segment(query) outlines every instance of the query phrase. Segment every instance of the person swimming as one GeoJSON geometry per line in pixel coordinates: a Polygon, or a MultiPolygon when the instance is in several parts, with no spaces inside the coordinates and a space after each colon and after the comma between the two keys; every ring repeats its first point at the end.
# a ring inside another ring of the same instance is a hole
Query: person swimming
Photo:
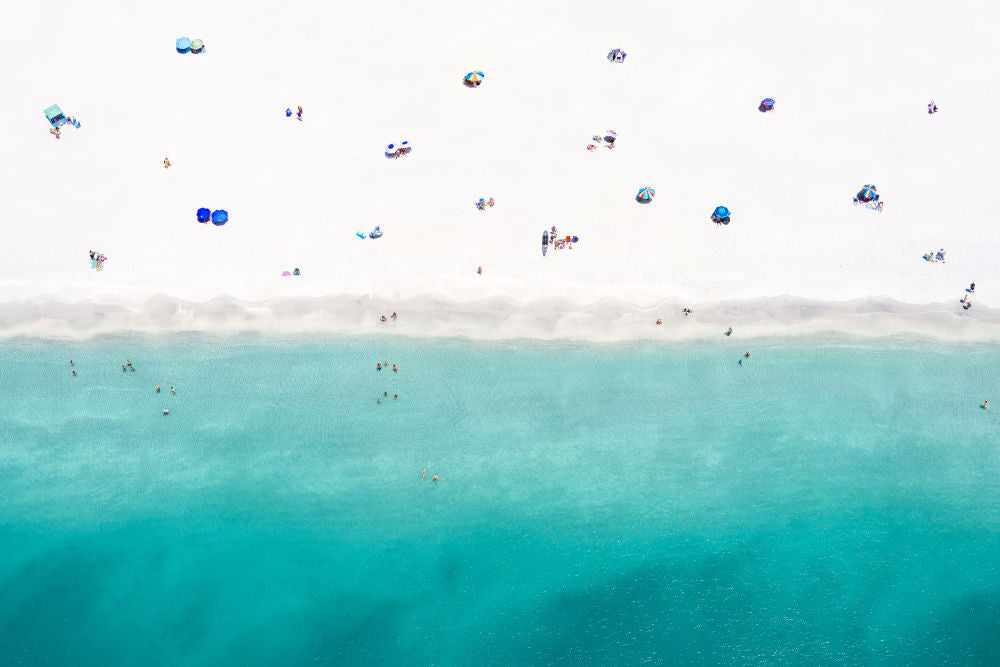
{"type": "Polygon", "coordinates": [[[397,400],[398,398],[398,394],[394,394],[394,400],[397,400]]]}
{"type": "Polygon", "coordinates": [[[175,389],[172,385],[170,389],[171,391],[171,393],[175,395],[176,393],[175,389]]]}
{"type": "Polygon", "coordinates": [[[69,363],[72,367],[74,365],[74,361],[71,359],[70,361],[69,359],[69,363]]]}
{"type": "Polygon", "coordinates": [[[74,370],[73,369],[72,374],[75,378],[77,376],[77,372],[74,370]]]}
{"type": "Polygon", "coordinates": [[[167,415],[169,415],[170,410],[165,408],[162,410],[162,414],[166,416],[167,415]]]}
{"type": "Polygon", "coordinates": [[[422,477],[421,478],[422,480],[426,478],[426,471],[425,469],[422,473],[422,477]]]}
{"type": "Polygon", "coordinates": [[[750,357],[750,352],[748,351],[745,352],[745,357],[748,358],[750,357]]]}
{"type": "Polygon", "coordinates": [[[382,365],[383,364],[379,363],[377,365],[377,371],[381,371],[382,369],[382,365]]]}
{"type": "Polygon", "coordinates": [[[729,327],[727,331],[727,335],[731,335],[733,332],[733,328],[731,327],[729,327]]]}
{"type": "Polygon", "coordinates": [[[396,365],[394,363],[392,369],[394,372],[398,372],[398,369],[396,365]]]}
{"type": "Polygon", "coordinates": [[[435,475],[432,477],[432,481],[437,482],[439,478],[437,477],[439,476],[435,475]]]}
{"type": "Polygon", "coordinates": [[[161,387],[157,385],[156,387],[155,385],[155,391],[156,393],[160,393],[161,391],[161,387]]]}
{"type": "Polygon", "coordinates": [[[122,367],[123,372],[127,372],[126,366],[124,364],[122,367]]]}
{"type": "Polygon", "coordinates": [[[983,408],[985,409],[988,408],[989,403],[988,400],[985,400],[983,404],[983,408]]]}

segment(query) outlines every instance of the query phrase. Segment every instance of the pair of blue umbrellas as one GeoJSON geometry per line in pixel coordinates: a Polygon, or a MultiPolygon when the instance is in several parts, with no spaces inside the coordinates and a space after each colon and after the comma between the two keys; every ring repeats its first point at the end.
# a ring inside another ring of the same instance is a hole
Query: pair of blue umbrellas
{"type": "Polygon", "coordinates": [[[210,220],[217,226],[223,226],[228,220],[228,212],[224,210],[219,210],[211,211],[206,208],[200,208],[197,212],[197,220],[201,223],[206,223],[210,220]]]}

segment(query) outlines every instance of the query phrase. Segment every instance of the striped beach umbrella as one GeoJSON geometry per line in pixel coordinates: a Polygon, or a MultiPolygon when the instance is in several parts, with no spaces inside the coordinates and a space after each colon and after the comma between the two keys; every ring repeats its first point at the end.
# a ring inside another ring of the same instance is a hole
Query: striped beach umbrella
{"type": "Polygon", "coordinates": [[[766,98],[762,100],[759,108],[764,111],[768,111],[773,109],[775,104],[774,99],[770,98],[766,98]]]}
{"type": "Polygon", "coordinates": [[[858,194],[858,198],[863,201],[869,201],[874,199],[877,195],[877,189],[874,185],[866,184],[858,194]]]}
{"type": "Polygon", "coordinates": [[[638,200],[646,203],[650,202],[655,195],[655,189],[648,187],[643,187],[638,193],[637,198],[638,200]]]}
{"type": "Polygon", "coordinates": [[[474,71],[469,73],[464,77],[464,81],[466,85],[473,86],[479,86],[482,82],[485,77],[484,73],[480,71],[474,71]]]}

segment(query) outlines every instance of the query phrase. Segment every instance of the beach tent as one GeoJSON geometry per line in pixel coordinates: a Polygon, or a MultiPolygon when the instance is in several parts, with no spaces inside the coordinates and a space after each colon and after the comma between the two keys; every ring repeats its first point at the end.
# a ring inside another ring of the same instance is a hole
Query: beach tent
{"type": "Polygon", "coordinates": [[[201,53],[203,50],[203,41],[200,39],[195,39],[191,41],[190,47],[191,53],[201,53]]]}
{"type": "Polygon", "coordinates": [[[466,86],[473,87],[478,87],[482,82],[485,77],[484,73],[480,71],[475,71],[468,73],[464,78],[464,82],[466,86]]]}
{"type": "Polygon", "coordinates": [[[730,212],[728,208],[724,206],[717,206],[712,215],[712,219],[715,221],[721,221],[728,222],[730,218],[730,212]]]}
{"type": "Polygon", "coordinates": [[[210,210],[206,208],[199,208],[197,211],[197,218],[198,222],[203,223],[207,223],[211,218],[212,214],[210,210]]]}
{"type": "Polygon", "coordinates": [[[187,53],[191,50],[192,43],[190,39],[186,37],[181,37],[176,40],[176,49],[178,53],[187,53]]]}
{"type": "Polygon", "coordinates": [[[637,199],[641,202],[645,203],[649,203],[655,195],[655,189],[648,187],[644,187],[638,192],[637,199]]]}
{"type": "Polygon", "coordinates": [[[58,105],[53,105],[43,110],[48,120],[53,126],[57,127],[67,122],[68,122],[65,116],[58,105]]]}
{"type": "Polygon", "coordinates": [[[216,210],[212,212],[211,217],[213,224],[217,226],[221,226],[225,224],[228,220],[228,212],[224,210],[216,210]]]}
{"type": "Polygon", "coordinates": [[[877,188],[873,185],[865,184],[857,196],[858,200],[864,202],[874,201],[878,199],[877,188]]]}
{"type": "Polygon", "coordinates": [[[761,102],[758,109],[762,112],[767,112],[773,110],[775,102],[772,98],[764,98],[761,102]]]}
{"type": "Polygon", "coordinates": [[[628,55],[620,49],[614,49],[608,53],[607,57],[609,61],[614,62],[623,63],[625,58],[628,55]]]}

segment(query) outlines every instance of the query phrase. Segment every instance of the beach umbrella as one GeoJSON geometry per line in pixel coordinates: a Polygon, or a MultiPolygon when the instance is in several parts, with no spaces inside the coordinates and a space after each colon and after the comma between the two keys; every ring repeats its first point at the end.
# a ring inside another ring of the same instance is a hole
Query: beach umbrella
{"type": "Polygon", "coordinates": [[[724,206],[718,206],[714,211],[712,217],[721,219],[726,218],[730,216],[730,212],[728,208],[724,206]]]}
{"type": "Polygon", "coordinates": [[[191,51],[196,53],[201,51],[203,47],[203,41],[200,39],[196,39],[191,41],[190,45],[191,51]]]}
{"type": "Polygon", "coordinates": [[[479,86],[485,77],[484,73],[480,71],[474,71],[467,74],[464,78],[465,84],[472,86],[479,86]]]}
{"type": "Polygon", "coordinates": [[[288,271],[286,270],[282,272],[281,276],[289,276],[293,275],[288,271]]]}
{"type": "Polygon", "coordinates": [[[644,187],[638,192],[637,199],[641,201],[646,203],[650,202],[655,195],[655,189],[648,187],[644,187]]]}
{"type": "Polygon", "coordinates": [[[182,37],[176,40],[176,50],[181,53],[185,53],[191,48],[192,44],[191,40],[186,37],[182,37]]]}
{"type": "Polygon", "coordinates": [[[228,220],[228,212],[224,210],[216,210],[212,212],[211,218],[213,223],[217,226],[221,226],[225,224],[228,220]]]}
{"type": "Polygon", "coordinates": [[[874,199],[877,195],[877,189],[874,185],[866,184],[858,194],[858,198],[862,200],[867,201],[874,199]]]}
{"type": "Polygon", "coordinates": [[[395,153],[399,148],[395,143],[391,143],[385,146],[385,152],[387,155],[391,155],[395,153]]]}
{"type": "Polygon", "coordinates": [[[198,222],[203,223],[207,223],[211,217],[212,214],[210,210],[206,208],[199,208],[197,211],[197,218],[198,222]]]}
{"type": "Polygon", "coordinates": [[[412,149],[412,145],[408,141],[404,141],[399,144],[399,149],[403,150],[405,153],[409,153],[412,149]]]}
{"type": "Polygon", "coordinates": [[[760,108],[766,111],[773,109],[775,102],[772,98],[766,98],[761,101],[760,108]]]}

